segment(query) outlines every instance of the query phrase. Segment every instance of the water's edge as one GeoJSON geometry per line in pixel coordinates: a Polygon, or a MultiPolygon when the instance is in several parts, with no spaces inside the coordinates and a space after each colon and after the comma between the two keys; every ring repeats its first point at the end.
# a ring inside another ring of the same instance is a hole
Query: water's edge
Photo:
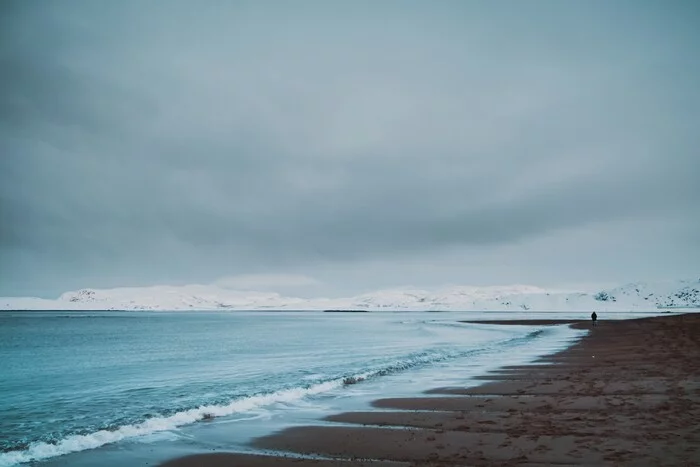
{"type": "MultiPolygon", "coordinates": [[[[131,423],[66,436],[55,441],[35,441],[21,447],[0,452],[0,467],[27,464],[49,466],[86,466],[98,464],[107,466],[151,464],[182,455],[217,450],[255,452],[248,444],[249,440],[292,425],[325,423],[320,420],[331,413],[370,408],[371,401],[384,397],[411,397],[438,386],[475,386],[482,383],[484,379],[475,379],[504,366],[525,364],[569,347],[588,332],[571,328],[567,325],[547,326],[507,326],[516,332],[503,332],[503,338],[469,346],[433,346],[392,359],[382,358],[381,362],[350,371],[332,374],[306,382],[298,380],[272,391],[259,390],[217,402],[200,404],[151,416],[131,423]]],[[[505,327],[497,324],[465,324],[460,318],[448,319],[444,314],[437,319],[416,320],[413,314],[405,314],[411,326],[422,325],[411,332],[425,331],[424,326],[452,344],[456,336],[479,334],[500,336],[505,327]]],[[[420,338],[414,348],[420,348],[420,338]]]]}
{"type": "MultiPolygon", "coordinates": [[[[107,467],[123,465],[150,465],[186,455],[219,451],[255,454],[269,454],[269,452],[252,447],[249,443],[253,438],[267,435],[291,426],[306,424],[327,424],[322,419],[330,414],[359,409],[370,409],[371,401],[385,397],[425,396],[424,391],[435,388],[437,383],[427,384],[409,384],[400,369],[382,374],[362,374],[352,375],[347,379],[358,378],[349,385],[345,379],[334,380],[298,393],[291,392],[259,396],[249,401],[250,407],[256,404],[302,404],[274,421],[256,416],[231,419],[238,413],[234,407],[244,402],[239,402],[223,407],[203,407],[197,411],[179,415],[187,421],[176,426],[180,436],[169,437],[168,432],[174,428],[159,429],[150,434],[155,436],[161,431],[165,436],[161,439],[155,438],[149,442],[132,441],[128,449],[121,449],[117,446],[129,440],[114,444],[107,443],[99,448],[56,457],[42,463],[43,467],[87,467],[97,462],[107,467]],[[350,403],[332,404],[321,409],[304,407],[304,400],[315,396],[332,398],[332,393],[340,391],[355,392],[350,395],[344,394],[343,399],[353,399],[350,403]],[[376,391],[363,391],[362,385],[373,385],[377,376],[389,376],[389,380],[376,391]],[[207,414],[222,418],[209,419],[207,414]]],[[[567,325],[535,327],[526,336],[510,339],[509,348],[515,351],[504,360],[492,358],[507,349],[491,348],[478,353],[479,362],[467,362],[468,355],[402,368],[428,374],[432,373],[430,363],[440,363],[450,365],[453,377],[433,380],[440,381],[439,386],[451,386],[472,387],[483,384],[484,380],[474,378],[484,376],[505,366],[532,364],[538,359],[558,352],[571,346],[588,332],[574,329],[567,325]]]]}

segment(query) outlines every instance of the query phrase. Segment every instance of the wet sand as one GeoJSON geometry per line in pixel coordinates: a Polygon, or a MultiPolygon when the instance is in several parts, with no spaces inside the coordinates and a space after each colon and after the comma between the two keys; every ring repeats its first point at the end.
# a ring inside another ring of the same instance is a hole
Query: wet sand
{"type": "MultiPolygon", "coordinates": [[[[588,322],[570,325],[591,329],[590,333],[571,348],[538,361],[538,365],[510,366],[487,376],[491,381],[474,388],[436,388],[423,397],[382,399],[374,402],[374,410],[333,415],[317,426],[294,427],[256,440],[253,447],[271,451],[271,455],[261,456],[226,453],[196,455],[165,462],[166,467],[218,466],[397,466],[597,465],[668,466],[700,465],[700,315],[686,315],[618,321],[602,321],[593,329],[588,322]],[[301,459],[299,455],[321,456],[326,459],[301,459]]],[[[514,321],[510,324],[530,324],[534,321],[514,321]]],[[[562,324],[556,320],[536,324],[562,324]]]]}

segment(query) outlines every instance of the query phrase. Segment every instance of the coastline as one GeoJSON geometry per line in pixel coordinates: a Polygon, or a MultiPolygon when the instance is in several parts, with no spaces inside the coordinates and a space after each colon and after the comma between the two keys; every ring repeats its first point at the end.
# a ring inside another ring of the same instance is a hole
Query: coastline
{"type": "MultiPolygon", "coordinates": [[[[286,465],[304,466],[345,465],[535,465],[559,463],[570,465],[690,465],[700,462],[700,429],[696,425],[700,412],[700,315],[689,314],[617,321],[601,321],[595,329],[587,322],[569,324],[574,327],[591,329],[590,333],[568,349],[540,359],[533,365],[510,366],[485,376],[484,384],[473,388],[437,388],[420,397],[381,399],[374,402],[374,410],[326,416],[326,425],[292,427],[254,441],[252,447],[265,451],[266,455],[226,453],[198,454],[165,462],[162,467],[254,465],[259,466],[286,465]]],[[[536,324],[531,321],[523,320],[509,324],[536,324]]]]}

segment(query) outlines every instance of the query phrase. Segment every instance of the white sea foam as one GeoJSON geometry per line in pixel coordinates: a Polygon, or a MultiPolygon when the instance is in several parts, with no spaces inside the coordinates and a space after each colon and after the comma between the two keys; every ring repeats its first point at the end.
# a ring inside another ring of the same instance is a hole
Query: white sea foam
{"type": "Polygon", "coordinates": [[[328,392],[348,384],[352,384],[419,365],[457,356],[451,353],[440,353],[436,354],[420,354],[378,369],[338,378],[306,387],[297,387],[266,394],[261,394],[234,400],[226,405],[206,405],[162,417],[155,417],[137,424],[122,426],[114,430],[102,430],[84,435],[70,435],[56,443],[38,442],[30,444],[27,449],[0,453],[0,467],[9,467],[24,463],[42,460],[75,452],[93,449],[123,440],[175,429],[179,427],[207,419],[248,412],[258,408],[280,403],[289,403],[301,400],[306,397],[328,392]]]}
{"type": "Polygon", "coordinates": [[[93,449],[123,440],[175,429],[179,427],[207,419],[248,412],[258,408],[279,403],[288,403],[298,401],[306,397],[328,392],[346,385],[355,383],[417,366],[464,355],[462,352],[445,352],[431,353],[418,353],[406,359],[398,360],[381,368],[345,376],[305,387],[297,387],[266,394],[261,394],[234,400],[226,405],[206,405],[162,417],[155,417],[137,424],[122,426],[114,430],[102,430],[84,435],[70,435],[56,443],[38,442],[30,444],[27,449],[0,453],[0,467],[8,467],[23,463],[42,460],[75,452],[93,449]]]}
{"type": "Polygon", "coordinates": [[[343,383],[343,378],[321,383],[304,388],[298,387],[267,394],[256,395],[235,400],[225,405],[216,405],[202,406],[163,417],[155,417],[138,424],[122,426],[115,430],[101,430],[90,434],[69,436],[54,444],[45,442],[38,442],[30,444],[27,449],[0,453],[0,467],[8,467],[23,463],[42,460],[75,452],[96,448],[112,443],[127,439],[170,430],[208,418],[225,416],[248,411],[277,403],[293,402],[306,397],[326,392],[341,387],[343,383]]]}
{"type": "MultiPolygon", "coordinates": [[[[279,403],[293,403],[307,397],[335,390],[347,385],[433,363],[470,355],[474,350],[465,351],[435,350],[419,352],[391,362],[385,362],[379,367],[343,376],[308,386],[290,388],[270,393],[254,395],[234,400],[227,404],[219,405],[205,405],[176,413],[171,415],[151,418],[140,423],[122,426],[114,430],[101,430],[93,433],[81,435],[70,435],[55,443],[39,442],[32,443],[25,449],[0,453],[0,467],[9,467],[24,463],[43,460],[67,454],[96,448],[119,441],[171,430],[203,420],[252,411],[261,407],[269,406],[279,403]]],[[[498,341],[478,349],[483,350],[531,339],[542,333],[541,329],[526,334],[498,341]]]]}

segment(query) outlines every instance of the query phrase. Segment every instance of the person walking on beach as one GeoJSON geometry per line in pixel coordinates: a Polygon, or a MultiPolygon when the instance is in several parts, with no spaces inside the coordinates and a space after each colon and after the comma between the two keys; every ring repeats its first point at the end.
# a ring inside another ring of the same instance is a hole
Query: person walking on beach
{"type": "Polygon", "coordinates": [[[596,326],[597,316],[596,312],[595,311],[591,314],[592,324],[594,326],[596,326]]]}

